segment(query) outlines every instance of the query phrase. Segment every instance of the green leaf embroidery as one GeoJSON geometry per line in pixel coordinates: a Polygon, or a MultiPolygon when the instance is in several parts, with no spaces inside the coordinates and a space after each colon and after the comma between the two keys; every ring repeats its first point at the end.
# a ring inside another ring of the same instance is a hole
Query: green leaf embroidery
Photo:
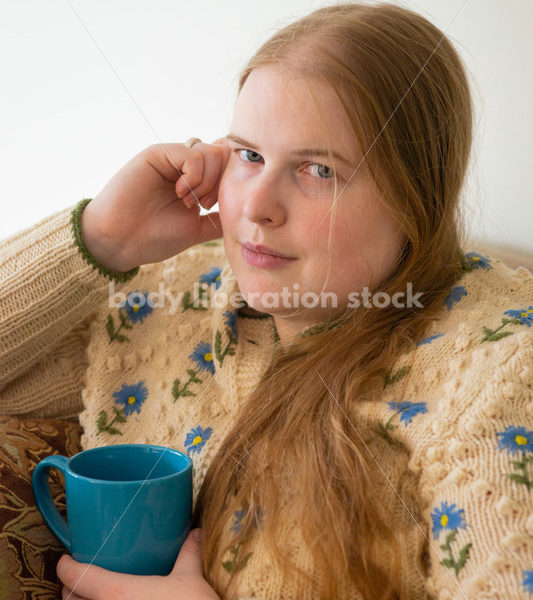
{"type": "Polygon", "coordinates": [[[189,378],[187,382],[180,388],[181,384],[179,378],[176,378],[173,383],[172,391],[173,401],[174,403],[179,397],[192,396],[196,396],[196,393],[188,389],[188,386],[192,383],[200,383],[203,381],[196,376],[198,372],[193,369],[187,369],[187,373],[189,374],[189,378]]]}
{"type": "Polygon", "coordinates": [[[202,300],[210,298],[206,290],[203,295],[201,289],[199,295],[200,296],[191,301],[191,292],[187,290],[184,294],[181,302],[182,306],[182,313],[189,309],[194,310],[207,310],[207,307],[202,304],[202,300]]]}
{"type": "Polygon", "coordinates": [[[449,544],[455,541],[457,534],[457,530],[452,530],[449,534],[446,539],[446,544],[449,544]]]}
{"type": "Polygon", "coordinates": [[[232,346],[237,344],[237,341],[233,334],[232,330],[227,327],[226,331],[228,335],[229,339],[228,343],[224,349],[221,348],[222,344],[222,336],[220,330],[217,330],[215,337],[215,343],[214,345],[215,355],[221,366],[226,355],[235,355],[235,350],[232,346]]]}
{"type": "Polygon", "coordinates": [[[463,273],[462,273],[461,277],[466,273],[473,271],[474,269],[468,261],[466,257],[462,255],[461,260],[461,269],[463,273]]]}
{"type": "Polygon", "coordinates": [[[382,422],[378,422],[378,428],[373,430],[381,437],[387,441],[391,445],[400,448],[407,449],[405,445],[402,441],[392,437],[389,432],[395,429],[395,426],[391,423],[393,417],[398,413],[394,413],[384,426],[382,422]]]}
{"type": "Polygon", "coordinates": [[[470,548],[472,547],[472,543],[468,543],[461,549],[459,555],[459,559],[455,566],[456,574],[457,574],[464,565],[469,555],[470,548]]]}
{"type": "Polygon", "coordinates": [[[115,340],[120,341],[118,342],[130,341],[128,337],[121,333],[120,334],[121,329],[132,329],[133,326],[128,322],[127,315],[120,308],[118,314],[121,324],[116,328],[114,319],[109,313],[106,324],[106,328],[109,338],[110,343],[115,340]]]}
{"type": "Polygon", "coordinates": [[[444,551],[448,552],[449,556],[441,560],[442,565],[448,568],[453,568],[457,576],[463,567],[469,555],[470,548],[472,547],[472,543],[467,543],[459,552],[457,560],[455,559],[451,545],[455,540],[457,534],[457,530],[453,530],[447,535],[445,544],[441,545],[440,548],[444,551]]]}
{"type": "MultiPolygon", "coordinates": [[[[453,567],[454,565],[454,563],[452,559],[446,558],[447,559],[442,559],[441,563],[445,566],[449,568],[453,567]]],[[[441,547],[442,549],[442,546],[441,547]]]]}
{"type": "Polygon", "coordinates": [[[229,548],[232,555],[232,559],[228,561],[223,561],[222,564],[223,568],[227,570],[230,574],[241,570],[246,567],[248,561],[252,553],[248,553],[239,563],[237,560],[241,545],[240,544],[229,548]]]}
{"type": "Polygon", "coordinates": [[[392,371],[386,372],[384,376],[384,383],[383,388],[393,384],[402,379],[410,370],[411,366],[409,365],[405,365],[393,374],[392,375],[392,371]]]}
{"type": "Polygon", "coordinates": [[[480,342],[491,341],[496,341],[502,338],[513,334],[515,332],[509,331],[505,331],[499,332],[502,328],[509,324],[521,324],[520,320],[515,318],[507,319],[509,318],[502,318],[502,322],[500,326],[493,330],[490,329],[485,326],[483,328],[484,335],[480,342]]]}
{"type": "Polygon", "coordinates": [[[515,469],[521,471],[521,473],[505,473],[506,476],[513,481],[519,484],[525,485],[529,489],[533,489],[533,477],[529,474],[528,469],[528,464],[533,462],[533,454],[528,456],[524,455],[523,459],[519,461],[513,460],[511,463],[515,469]]]}
{"type": "Polygon", "coordinates": [[[510,473],[506,473],[506,476],[517,483],[526,485],[529,489],[533,488],[533,481],[530,480],[522,475],[510,473]]]}
{"type": "Polygon", "coordinates": [[[112,426],[109,426],[107,430],[108,433],[111,434],[117,435],[122,435],[122,432],[121,432],[116,428],[112,426]]]}
{"type": "Polygon", "coordinates": [[[122,435],[122,432],[115,427],[112,426],[116,423],[122,423],[126,422],[126,417],[124,412],[124,408],[120,408],[120,409],[113,405],[114,416],[113,420],[109,423],[107,423],[108,417],[106,410],[101,410],[97,419],[97,435],[103,432],[106,432],[112,435],[122,435]]]}
{"type": "Polygon", "coordinates": [[[106,411],[102,410],[99,415],[97,422],[98,431],[104,431],[106,426],[107,420],[107,415],[106,411]]]}
{"type": "Polygon", "coordinates": [[[114,324],[114,320],[111,314],[109,314],[107,319],[106,328],[111,341],[113,338],[115,326],[114,324]]]}

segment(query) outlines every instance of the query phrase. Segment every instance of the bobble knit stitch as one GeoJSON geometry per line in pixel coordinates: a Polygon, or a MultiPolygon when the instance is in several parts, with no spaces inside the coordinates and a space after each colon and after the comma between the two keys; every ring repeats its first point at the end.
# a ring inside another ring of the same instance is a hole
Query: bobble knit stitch
{"type": "MultiPolygon", "coordinates": [[[[5,414],[78,418],[83,427],[82,448],[119,443],[148,443],[172,446],[189,455],[193,462],[193,502],[213,457],[270,361],[277,333],[271,316],[243,316],[229,300],[239,289],[220,240],[198,245],[160,263],[145,265],[121,280],[96,267],[80,244],[79,230],[71,225],[80,215],[79,204],[2,243],[0,271],[6,286],[0,299],[0,374],[0,410],[5,414]],[[184,293],[173,314],[169,301],[148,310],[140,298],[158,290],[160,282],[175,295],[184,293]],[[108,285],[111,278],[125,301],[120,307],[108,303],[108,285]],[[33,264],[47,265],[40,282],[30,273],[33,264]]],[[[371,424],[374,434],[366,443],[409,509],[409,513],[377,469],[376,480],[406,533],[399,586],[401,600],[449,598],[533,599],[533,308],[533,275],[523,268],[513,270],[497,260],[470,249],[464,256],[462,277],[450,288],[440,315],[429,324],[427,334],[412,351],[402,354],[384,376],[381,400],[354,404],[350,419],[371,424]]],[[[213,572],[213,584],[220,588],[234,576],[231,600],[300,598],[317,599],[316,591],[299,579],[294,587],[283,580],[258,534],[244,557],[234,545],[213,572]]],[[[289,498],[305,491],[290,489],[290,479],[280,491],[286,527],[279,538],[305,572],[315,571],[289,498]]],[[[361,595],[338,573],[343,598],[358,600],[361,595]]],[[[243,516],[238,510],[226,528],[229,543],[243,516]]],[[[385,546],[379,554],[385,570],[390,559],[385,546]]],[[[322,327],[311,327],[301,333],[312,336],[322,327]]]]}

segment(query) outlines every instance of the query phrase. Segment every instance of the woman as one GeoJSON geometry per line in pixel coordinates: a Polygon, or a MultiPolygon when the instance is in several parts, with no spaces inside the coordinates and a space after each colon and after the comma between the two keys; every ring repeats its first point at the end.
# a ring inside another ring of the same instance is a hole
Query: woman
{"type": "Polygon", "coordinates": [[[79,413],[83,448],[112,443],[139,442],[172,445],[194,458],[195,524],[202,529],[201,568],[179,566],[166,578],[141,578],[86,568],[67,557],[57,565],[66,597],[100,598],[120,590],[124,597],[265,598],[501,598],[530,592],[533,566],[529,452],[533,452],[532,369],[533,276],[523,268],[515,271],[480,253],[463,251],[465,239],[458,202],[469,160],[472,135],[472,105],[466,74],[457,53],[442,32],[418,14],[391,4],[363,5],[349,3],[320,9],[279,31],[259,49],[243,70],[230,133],[215,142],[151,146],[132,159],[93,200],[80,202],[71,213],[66,210],[6,242],[7,266],[24,286],[22,307],[7,303],[10,344],[2,363],[2,406],[68,416],[79,413]],[[38,376],[66,383],[29,407],[15,402],[38,376]],[[41,288],[20,277],[21,265],[39,264],[41,288]],[[199,204],[209,209],[218,201],[220,212],[199,216],[199,204]],[[236,305],[231,295],[240,293],[246,302],[236,305]],[[114,283],[109,299],[106,276],[114,283]]]}

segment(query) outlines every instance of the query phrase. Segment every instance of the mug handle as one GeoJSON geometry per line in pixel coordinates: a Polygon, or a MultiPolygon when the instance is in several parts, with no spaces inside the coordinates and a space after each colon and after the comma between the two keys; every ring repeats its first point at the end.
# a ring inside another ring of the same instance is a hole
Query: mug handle
{"type": "Polygon", "coordinates": [[[69,529],[67,523],[60,514],[51,497],[49,483],[49,474],[50,468],[56,468],[66,475],[66,467],[68,458],[61,455],[52,455],[45,458],[38,463],[34,470],[32,478],[32,485],[34,494],[38,508],[50,528],[71,554],[71,545],[69,529]]]}

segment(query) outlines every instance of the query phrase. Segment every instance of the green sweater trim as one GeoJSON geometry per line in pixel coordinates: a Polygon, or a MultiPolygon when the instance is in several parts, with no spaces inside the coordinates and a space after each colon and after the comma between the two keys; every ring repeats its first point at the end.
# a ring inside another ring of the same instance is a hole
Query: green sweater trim
{"type": "Polygon", "coordinates": [[[120,272],[111,270],[100,264],[90,252],[84,242],[82,237],[81,218],[83,210],[92,199],[90,198],[84,198],[76,204],[71,213],[70,222],[72,227],[73,239],[75,245],[85,261],[100,273],[108,278],[117,282],[126,282],[133,278],[139,271],[139,266],[135,267],[127,272],[120,272]]]}

